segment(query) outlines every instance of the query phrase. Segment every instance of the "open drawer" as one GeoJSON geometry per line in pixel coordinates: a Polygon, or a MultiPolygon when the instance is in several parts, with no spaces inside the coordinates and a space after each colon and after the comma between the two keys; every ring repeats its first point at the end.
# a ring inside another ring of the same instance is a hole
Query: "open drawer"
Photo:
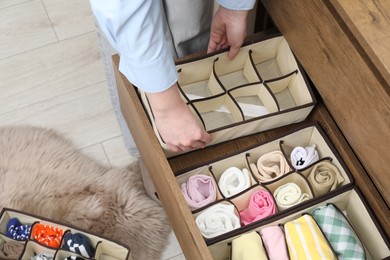
{"type": "MultiPolygon", "coordinates": [[[[137,91],[118,70],[119,56],[113,56],[114,68],[122,112],[136,142],[146,167],[155,186],[156,191],[166,211],[186,259],[213,259],[214,252],[212,253],[194,220],[193,213],[185,200],[176,177],[178,175],[230,156],[254,148],[257,144],[262,144],[289,134],[296,129],[306,124],[313,125],[313,122],[317,122],[329,138],[334,149],[327,149],[321,152],[339,162],[342,168],[345,163],[345,177],[350,178],[345,188],[351,188],[356,183],[370,206],[367,206],[369,212],[373,212],[371,216],[373,223],[377,223],[376,218],[379,225],[375,225],[386,247],[384,252],[388,252],[389,248],[386,242],[390,233],[390,226],[389,211],[383,199],[340,132],[328,112],[319,101],[305,122],[290,125],[224,142],[195,151],[167,158],[165,153],[155,133],[142,104],[137,91]]],[[[286,140],[282,145],[293,146],[294,142],[286,140]]],[[[293,209],[299,210],[299,206],[293,209]]],[[[305,203],[301,205],[309,206],[305,203]]],[[[287,154],[289,149],[286,149],[287,154]]]]}

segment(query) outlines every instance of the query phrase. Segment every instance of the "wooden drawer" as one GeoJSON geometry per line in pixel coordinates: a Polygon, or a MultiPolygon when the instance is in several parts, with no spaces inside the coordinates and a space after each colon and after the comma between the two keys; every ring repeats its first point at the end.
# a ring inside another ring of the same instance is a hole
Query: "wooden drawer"
{"type": "Polygon", "coordinates": [[[226,153],[236,153],[258,144],[285,134],[301,124],[317,122],[328,136],[355,180],[356,188],[360,190],[363,198],[367,203],[368,210],[373,214],[372,218],[386,241],[390,237],[389,178],[388,170],[390,153],[388,152],[389,128],[388,122],[390,101],[388,87],[388,72],[377,66],[377,60],[371,60],[369,56],[358,43],[360,39],[347,28],[340,11],[345,1],[331,1],[327,4],[316,1],[304,1],[291,3],[284,1],[263,1],[264,5],[285,37],[319,93],[318,97],[319,101],[305,122],[295,125],[291,125],[218,144],[207,148],[167,159],[150,123],[135,89],[118,70],[119,56],[113,56],[114,65],[122,112],[136,142],[151,178],[154,183],[160,199],[167,213],[178,240],[187,259],[212,259],[211,253],[195,222],[192,214],[185,200],[175,177],[175,173],[203,165],[207,162],[224,157],[226,153]],[[367,99],[368,105],[363,107],[358,103],[364,94],[367,99]],[[371,147],[367,140],[367,135],[371,135],[377,149],[371,147]],[[359,124],[363,119],[368,124],[363,127],[359,124]],[[376,130],[379,136],[374,136],[376,130]]]}

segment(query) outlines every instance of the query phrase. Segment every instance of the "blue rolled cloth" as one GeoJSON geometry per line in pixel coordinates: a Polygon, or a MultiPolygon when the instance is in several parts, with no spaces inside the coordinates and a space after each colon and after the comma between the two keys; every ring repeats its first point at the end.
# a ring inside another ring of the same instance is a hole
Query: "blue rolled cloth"
{"type": "Polygon", "coordinates": [[[70,233],[66,233],[64,236],[63,240],[64,240],[63,248],[70,251],[81,255],[88,258],[92,258],[93,257],[94,249],[90,244],[89,239],[88,237],[80,233],[76,233],[74,234],[70,233]]]}
{"type": "Polygon", "coordinates": [[[30,234],[31,230],[31,226],[25,224],[21,224],[19,220],[16,218],[12,218],[8,221],[7,225],[7,229],[6,236],[7,236],[16,240],[23,241],[27,240],[30,234]]]}

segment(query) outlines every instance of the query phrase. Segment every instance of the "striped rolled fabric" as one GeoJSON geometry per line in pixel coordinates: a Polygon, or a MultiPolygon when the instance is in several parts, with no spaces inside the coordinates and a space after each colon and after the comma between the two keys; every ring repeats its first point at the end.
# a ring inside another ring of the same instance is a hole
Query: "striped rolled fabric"
{"type": "Polygon", "coordinates": [[[366,258],[364,247],[351,226],[342,212],[341,212],[332,204],[327,204],[329,205],[319,207],[314,210],[311,214],[317,222],[320,227],[331,244],[337,255],[340,260],[345,259],[362,260],[366,258]]]}
{"type": "Polygon", "coordinates": [[[319,227],[311,215],[305,213],[304,215],[294,220],[288,222],[284,224],[285,233],[289,254],[291,260],[313,259],[320,260],[326,260],[337,259],[329,243],[319,227]]]}
{"type": "Polygon", "coordinates": [[[60,247],[60,243],[64,232],[62,229],[49,225],[43,224],[35,224],[33,227],[31,235],[33,239],[43,245],[53,248],[58,248],[60,247]]]}
{"type": "Polygon", "coordinates": [[[63,248],[70,251],[78,254],[83,256],[84,257],[88,258],[92,258],[94,253],[94,249],[90,244],[88,237],[80,233],[73,233],[75,234],[70,233],[66,233],[64,236],[64,241],[63,248]]]}

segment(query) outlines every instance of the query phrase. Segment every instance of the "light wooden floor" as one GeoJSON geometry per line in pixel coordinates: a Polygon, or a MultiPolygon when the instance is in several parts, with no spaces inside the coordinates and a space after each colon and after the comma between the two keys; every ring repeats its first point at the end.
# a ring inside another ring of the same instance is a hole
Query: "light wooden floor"
{"type": "MultiPolygon", "coordinates": [[[[81,151],[98,160],[105,165],[111,167],[121,167],[125,166],[135,159],[129,155],[123,143],[120,131],[111,106],[106,85],[106,81],[97,41],[93,19],[90,9],[88,0],[0,0],[0,126],[11,125],[30,125],[51,128],[55,129],[71,140],[81,151]]],[[[172,233],[168,246],[163,255],[163,259],[179,260],[185,259],[175,238],[172,233]]]]}

